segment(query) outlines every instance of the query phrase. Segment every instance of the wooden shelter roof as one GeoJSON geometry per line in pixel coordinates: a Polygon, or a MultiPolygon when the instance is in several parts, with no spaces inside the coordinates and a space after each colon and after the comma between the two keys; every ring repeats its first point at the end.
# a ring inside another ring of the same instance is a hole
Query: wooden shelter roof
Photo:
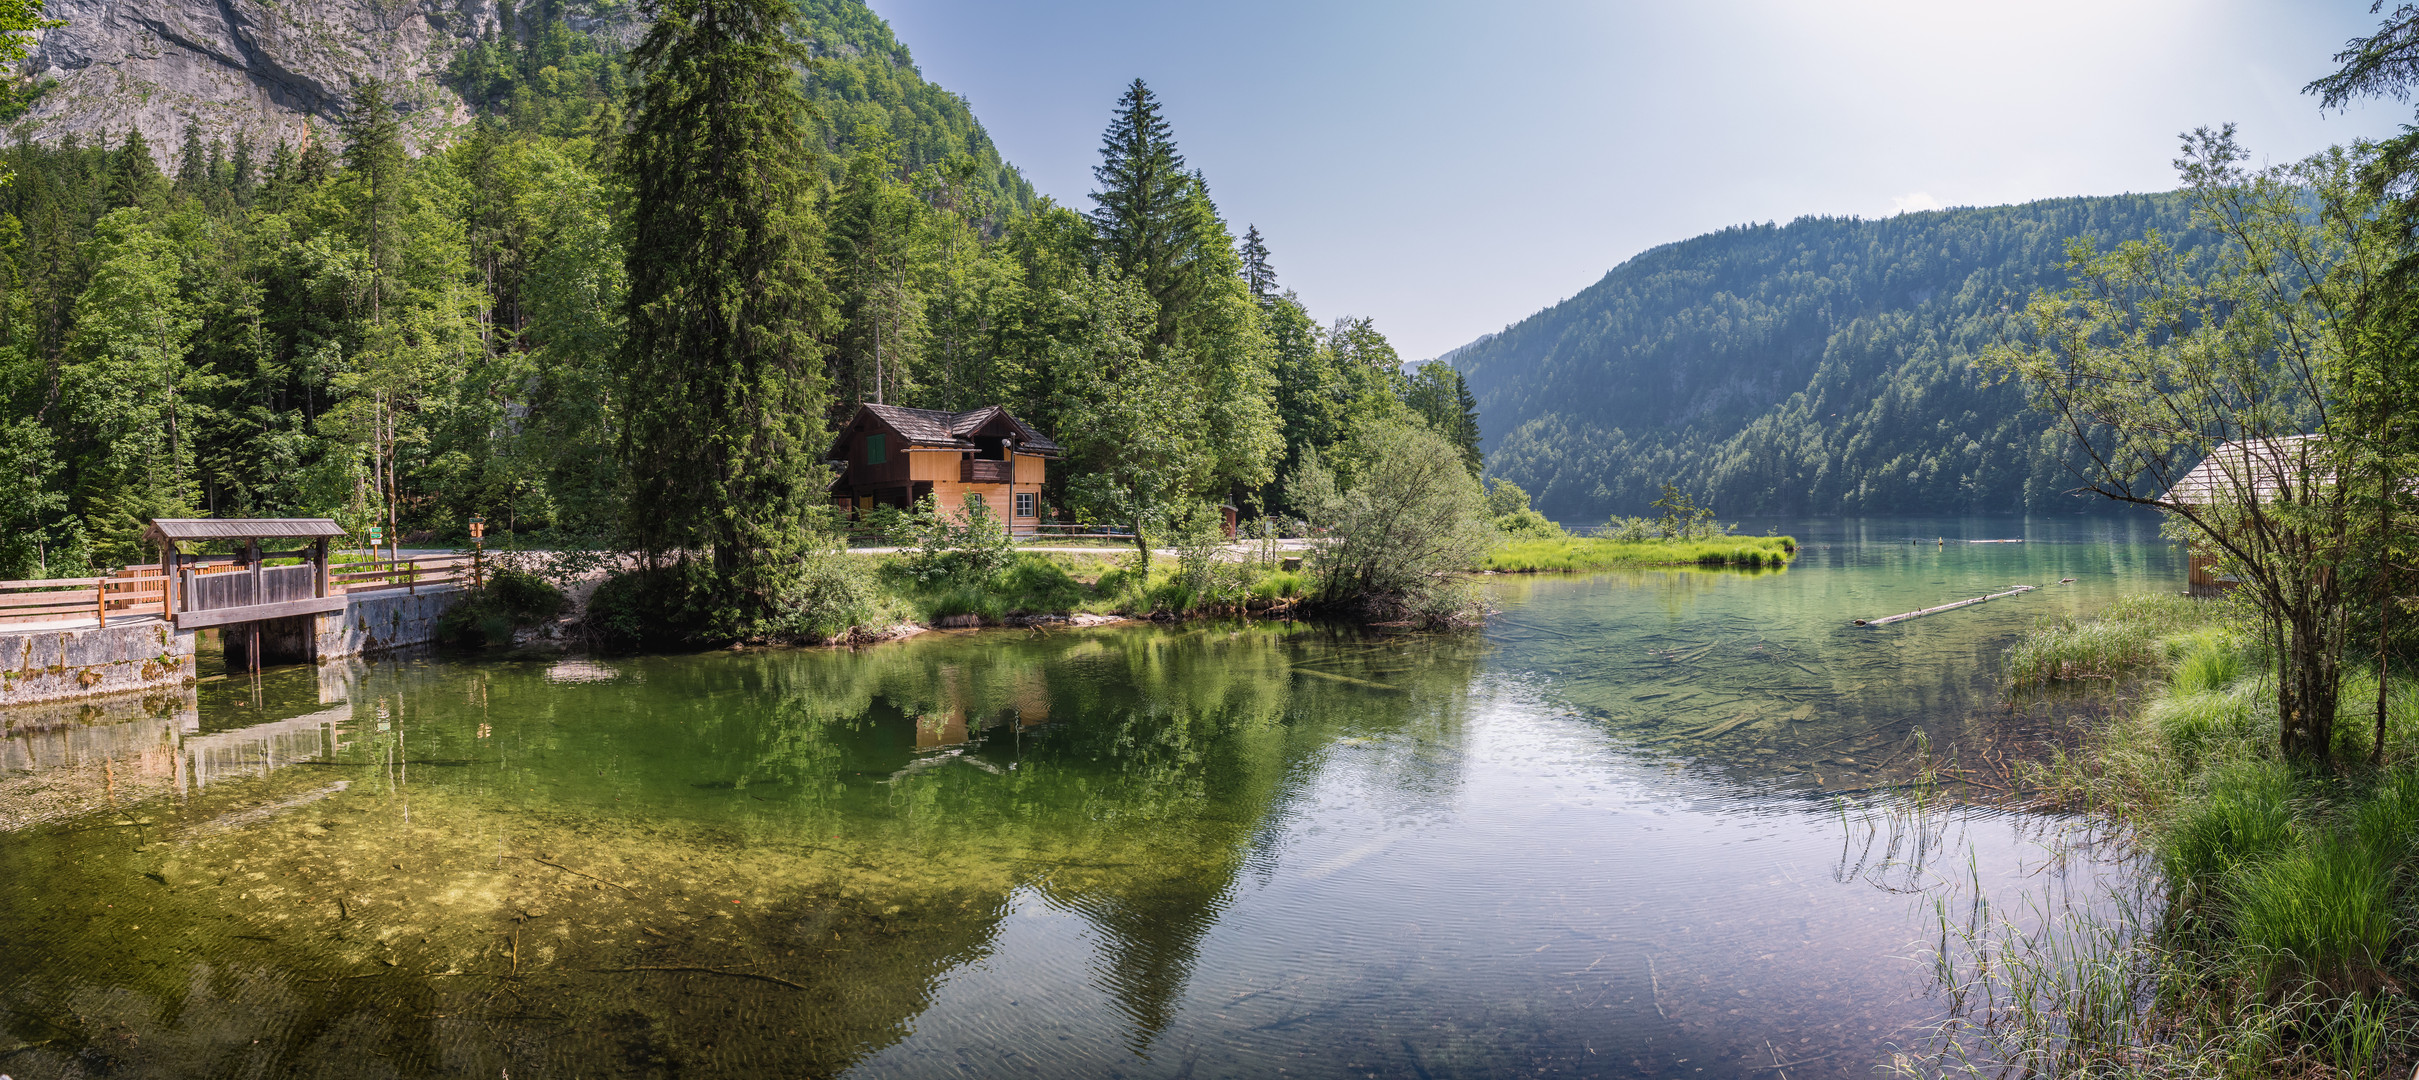
{"type": "Polygon", "coordinates": [[[143,535],[153,544],[204,541],[335,537],[345,535],[345,530],[330,518],[230,518],[226,519],[154,519],[143,535]]]}
{"type": "Polygon", "coordinates": [[[2288,488],[2332,482],[2332,472],[2321,468],[2324,463],[2322,436],[2298,435],[2224,442],[2210,451],[2196,466],[2168,488],[2167,500],[2184,505],[2212,505],[2222,502],[2267,502],[2288,488]]]}

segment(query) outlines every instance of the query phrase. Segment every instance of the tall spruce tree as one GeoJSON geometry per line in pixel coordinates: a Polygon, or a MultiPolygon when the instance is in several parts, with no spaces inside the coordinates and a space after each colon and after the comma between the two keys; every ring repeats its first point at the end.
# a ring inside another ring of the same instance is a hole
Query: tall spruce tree
{"type": "Polygon", "coordinates": [[[120,147],[110,158],[110,182],[108,192],[108,205],[111,209],[142,205],[151,199],[161,180],[160,172],[147,142],[139,128],[130,127],[120,147]]]}
{"type": "Polygon", "coordinates": [[[1270,261],[1270,253],[1254,223],[1248,227],[1240,252],[1243,276],[1254,299],[1265,308],[1274,304],[1278,297],[1277,274],[1270,261]]]}
{"type": "Polygon", "coordinates": [[[619,170],[630,186],[625,351],[627,418],[618,447],[631,485],[625,522],[631,539],[651,557],[710,558],[710,570],[691,606],[707,634],[742,634],[773,612],[802,541],[805,511],[819,493],[826,386],[817,336],[830,319],[817,272],[819,239],[810,206],[818,167],[804,137],[811,114],[797,72],[808,63],[789,0],[664,0],[630,62],[637,76],[619,170]]]}
{"type": "Polygon", "coordinates": [[[1157,306],[1156,330],[1149,345],[1156,351],[1173,345],[1183,313],[1202,290],[1199,275],[1192,272],[1200,228],[1201,201],[1195,197],[1196,178],[1187,172],[1156,97],[1138,77],[1122,96],[1101,144],[1102,163],[1093,170],[1101,189],[1091,194],[1096,206],[1091,216],[1101,256],[1137,281],[1157,306]]]}
{"type": "Polygon", "coordinates": [[[178,154],[175,190],[181,196],[195,196],[202,192],[209,182],[208,152],[197,123],[188,119],[178,154]]]}
{"type": "Polygon", "coordinates": [[[343,123],[345,170],[354,183],[352,191],[356,223],[370,267],[369,300],[373,323],[381,322],[401,240],[398,234],[401,194],[406,161],[399,123],[383,83],[374,80],[363,85],[343,123]]]}

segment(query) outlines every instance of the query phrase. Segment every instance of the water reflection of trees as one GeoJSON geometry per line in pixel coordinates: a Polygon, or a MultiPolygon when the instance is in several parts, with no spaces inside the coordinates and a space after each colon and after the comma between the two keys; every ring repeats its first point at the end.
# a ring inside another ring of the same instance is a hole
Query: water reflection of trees
{"type": "Polygon", "coordinates": [[[1266,857],[1289,810],[1347,739],[1371,744],[1349,756],[1352,782],[1396,794],[1407,812],[1446,800],[1478,643],[1456,638],[1367,639],[1299,626],[1231,625],[1068,634],[943,636],[857,653],[813,651],[456,665],[416,661],[354,666],[343,677],[353,714],[330,722],[318,763],[212,788],[153,810],[176,841],[54,829],[0,849],[0,936],[14,943],[0,971],[0,1042],[38,1044],[17,1072],[39,1072],[109,1039],[77,1003],[115,999],[108,1022],[159,1049],[108,1052],[121,1074],[142,1075],[226,1056],[274,1027],[274,1068],[297,1072],[370,1045],[400,1061],[520,1068],[526,1053],[569,1067],[648,1073],[743,1059],[804,1073],[828,1073],[902,1037],[948,969],[984,955],[1020,892],[1080,915],[1094,931],[1093,983],[1123,1011],[1130,1047],[1142,1052],[1175,1019],[1202,945],[1253,859],[1266,857]],[[88,926],[95,901],[125,903],[152,935],[99,937],[88,926]],[[336,776],[354,787],[255,823],[249,809],[311,795],[336,776]],[[728,921],[697,921],[718,888],[747,900],[728,921]],[[283,988],[318,987],[323,1001],[306,1007],[283,988]],[[725,1014],[769,1016],[761,1025],[721,1023],[725,1014]],[[189,994],[205,967],[211,994],[189,994]]]}

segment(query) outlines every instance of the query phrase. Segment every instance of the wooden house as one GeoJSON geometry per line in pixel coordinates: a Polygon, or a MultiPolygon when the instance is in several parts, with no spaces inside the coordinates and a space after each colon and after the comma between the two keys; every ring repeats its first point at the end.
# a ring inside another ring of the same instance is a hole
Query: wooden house
{"type": "Polygon", "coordinates": [[[957,413],[865,403],[841,430],[826,457],[839,471],[830,491],[835,504],[856,512],[881,505],[907,509],[928,494],[944,512],[960,507],[967,493],[975,494],[1014,531],[1030,531],[1042,521],[1041,493],[1048,461],[1060,455],[1061,446],[996,405],[957,413]]]}

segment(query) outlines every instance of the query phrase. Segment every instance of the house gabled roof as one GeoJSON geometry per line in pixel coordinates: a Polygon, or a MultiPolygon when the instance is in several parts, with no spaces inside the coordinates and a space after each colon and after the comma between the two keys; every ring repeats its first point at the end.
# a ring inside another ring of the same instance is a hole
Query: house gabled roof
{"type": "MultiPolygon", "coordinates": [[[[996,405],[954,413],[942,411],[867,403],[860,407],[909,440],[911,446],[959,449],[975,449],[971,436],[995,419],[1003,419],[1017,430],[1023,441],[1022,451],[1044,456],[1056,456],[1064,448],[996,405]]],[[[845,458],[846,446],[836,442],[828,457],[845,458]]]]}

